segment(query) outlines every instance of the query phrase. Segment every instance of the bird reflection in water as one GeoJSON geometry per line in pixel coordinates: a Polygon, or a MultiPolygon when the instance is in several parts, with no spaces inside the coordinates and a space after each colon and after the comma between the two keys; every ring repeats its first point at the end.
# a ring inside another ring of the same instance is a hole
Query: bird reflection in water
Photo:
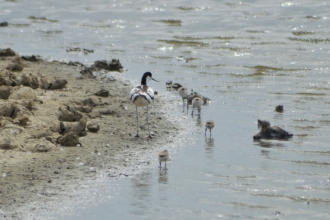
{"type": "Polygon", "coordinates": [[[201,127],[202,127],[202,123],[201,116],[199,115],[196,120],[196,126],[201,127]]]}
{"type": "Polygon", "coordinates": [[[159,174],[158,183],[165,184],[169,183],[168,182],[168,180],[167,169],[162,169],[164,170],[159,170],[159,174]]]}
{"type": "Polygon", "coordinates": [[[214,147],[214,138],[205,136],[205,147],[206,153],[210,153],[209,154],[213,153],[214,147]]]}

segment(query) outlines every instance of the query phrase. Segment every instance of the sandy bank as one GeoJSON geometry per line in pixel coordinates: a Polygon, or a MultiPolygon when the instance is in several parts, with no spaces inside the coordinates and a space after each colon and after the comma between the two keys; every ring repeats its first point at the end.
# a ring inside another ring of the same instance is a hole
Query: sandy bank
{"type": "Polygon", "coordinates": [[[174,106],[164,107],[157,100],[151,108],[151,113],[149,119],[153,139],[147,140],[147,127],[145,123],[145,110],[139,109],[140,115],[140,135],[145,138],[135,138],[135,108],[128,101],[128,94],[132,87],[132,83],[121,79],[121,73],[95,69],[91,70],[85,66],[75,63],[48,62],[41,60],[33,60],[25,59],[15,56],[2,56],[0,60],[0,108],[0,176],[0,219],[25,219],[29,216],[53,208],[42,205],[55,200],[66,200],[70,191],[79,189],[84,181],[95,179],[99,170],[106,172],[109,178],[115,178],[121,175],[131,175],[127,173],[122,173],[123,168],[130,167],[138,168],[139,164],[149,164],[150,160],[142,157],[145,151],[152,148],[159,148],[163,145],[171,142],[178,132],[173,123],[168,120],[165,112],[174,106]],[[68,141],[62,140],[64,136],[72,133],[76,134],[68,137],[68,141]]]}

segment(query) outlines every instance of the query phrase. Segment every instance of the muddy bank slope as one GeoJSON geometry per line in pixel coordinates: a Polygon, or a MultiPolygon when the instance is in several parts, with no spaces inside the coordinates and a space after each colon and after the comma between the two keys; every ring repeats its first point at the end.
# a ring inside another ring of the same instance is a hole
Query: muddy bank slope
{"type": "MultiPolygon", "coordinates": [[[[52,201],[65,201],[72,190],[80,189],[84,181],[95,180],[99,171],[106,172],[109,178],[115,178],[124,175],[131,175],[122,171],[129,167],[134,167],[138,169],[139,165],[149,165],[151,157],[142,158],[148,149],[159,149],[173,140],[178,131],[174,124],[167,119],[166,114],[171,106],[161,106],[161,102],[156,102],[151,108],[149,119],[152,136],[151,140],[147,139],[148,132],[145,122],[145,110],[140,108],[140,134],[143,138],[135,138],[135,107],[128,102],[128,95],[132,87],[131,82],[122,80],[119,72],[114,72],[94,67],[87,67],[78,63],[47,62],[35,57],[20,57],[15,54],[4,52],[0,57],[0,199],[0,219],[27,219],[31,216],[38,216],[38,212],[52,211],[52,207],[44,205],[52,201]]],[[[118,65],[118,61],[113,60],[111,64],[118,65]]]]}

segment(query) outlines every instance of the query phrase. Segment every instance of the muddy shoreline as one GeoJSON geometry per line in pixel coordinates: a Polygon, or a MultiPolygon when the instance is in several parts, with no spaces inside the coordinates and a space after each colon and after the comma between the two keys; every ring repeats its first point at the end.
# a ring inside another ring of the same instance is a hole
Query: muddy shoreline
{"type": "MultiPolygon", "coordinates": [[[[132,87],[132,82],[122,79],[120,72],[115,72],[102,69],[91,69],[79,63],[48,62],[41,59],[31,60],[15,55],[0,57],[0,70],[1,94],[8,93],[4,98],[0,99],[0,105],[9,109],[7,113],[2,110],[0,118],[0,219],[28,219],[41,213],[54,212],[53,202],[63,202],[72,200],[72,192],[84,187],[84,182],[92,181],[97,178],[100,173],[106,174],[106,178],[117,178],[130,175],[141,166],[149,166],[155,158],[150,157],[150,152],[161,150],[163,146],[172,142],[175,138],[179,130],[173,121],[169,120],[166,112],[176,109],[174,104],[165,106],[156,100],[155,104],[151,106],[151,113],[149,118],[150,128],[153,138],[148,141],[146,121],[140,120],[140,134],[143,138],[135,138],[135,107],[129,103],[128,94],[132,87]],[[61,141],[66,134],[70,142],[61,141]]],[[[145,110],[140,108],[139,113],[140,119],[145,118],[145,110]]]]}

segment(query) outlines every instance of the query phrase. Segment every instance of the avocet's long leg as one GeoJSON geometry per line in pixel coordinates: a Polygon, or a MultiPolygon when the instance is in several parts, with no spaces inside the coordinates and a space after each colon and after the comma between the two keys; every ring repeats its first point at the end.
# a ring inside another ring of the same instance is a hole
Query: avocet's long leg
{"type": "Polygon", "coordinates": [[[206,137],[207,128],[206,126],[205,131],[205,135],[206,137]]]}
{"type": "Polygon", "coordinates": [[[148,126],[149,138],[152,138],[150,134],[150,131],[148,119],[148,104],[147,106],[147,114],[146,118],[148,126]]]}
{"type": "Polygon", "coordinates": [[[137,105],[136,107],[136,121],[137,133],[135,137],[139,137],[138,130],[138,116],[137,105]]]}

